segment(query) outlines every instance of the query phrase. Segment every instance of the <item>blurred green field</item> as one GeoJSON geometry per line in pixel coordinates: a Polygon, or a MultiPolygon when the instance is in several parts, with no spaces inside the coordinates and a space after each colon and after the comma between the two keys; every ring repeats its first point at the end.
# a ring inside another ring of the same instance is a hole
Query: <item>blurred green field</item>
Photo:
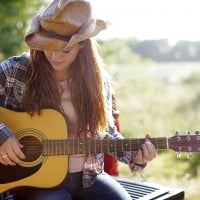
{"type": "MultiPolygon", "coordinates": [[[[172,137],[177,130],[182,134],[189,130],[191,135],[195,131],[200,129],[199,120],[200,122],[200,63],[167,63],[160,64],[154,63],[150,63],[144,66],[139,65],[129,66],[111,66],[109,70],[112,76],[115,93],[117,97],[117,103],[120,110],[120,117],[121,131],[125,137],[130,137],[135,138],[144,137],[145,133],[150,133],[152,137],[163,137],[161,136],[172,137]]],[[[200,192],[198,187],[200,168],[200,157],[198,153],[193,153],[191,159],[187,159],[188,153],[181,153],[181,159],[177,159],[176,152],[169,150],[159,150],[157,156],[142,172],[142,177],[139,173],[131,173],[126,165],[119,163],[120,176],[130,177],[141,180],[143,175],[143,177],[148,181],[167,186],[180,188],[185,191],[185,199],[199,199],[200,192]]]]}

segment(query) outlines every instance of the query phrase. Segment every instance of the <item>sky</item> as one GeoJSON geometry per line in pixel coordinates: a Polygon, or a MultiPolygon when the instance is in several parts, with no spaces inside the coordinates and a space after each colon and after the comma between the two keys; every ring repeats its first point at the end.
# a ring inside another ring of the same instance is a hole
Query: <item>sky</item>
{"type": "Polygon", "coordinates": [[[113,37],[128,38],[126,37],[136,38],[140,40],[149,39],[167,39],[173,43],[180,40],[200,41],[200,0],[90,0],[93,7],[93,13],[94,17],[98,18],[103,19],[109,23],[108,29],[100,33],[97,37],[104,39],[113,37]]]}

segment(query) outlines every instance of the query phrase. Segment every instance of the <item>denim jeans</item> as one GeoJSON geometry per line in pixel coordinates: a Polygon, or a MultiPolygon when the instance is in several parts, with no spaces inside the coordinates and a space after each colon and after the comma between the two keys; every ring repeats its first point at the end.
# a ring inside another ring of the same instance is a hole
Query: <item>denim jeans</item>
{"type": "Polygon", "coordinates": [[[18,191],[16,195],[16,200],[94,200],[92,199],[99,200],[131,200],[131,198],[126,190],[115,180],[109,175],[105,172],[98,175],[96,180],[94,184],[90,187],[86,189],[82,187],[82,173],[68,173],[67,177],[63,183],[58,187],[53,188],[49,189],[29,188],[22,188],[24,189],[18,191]]]}

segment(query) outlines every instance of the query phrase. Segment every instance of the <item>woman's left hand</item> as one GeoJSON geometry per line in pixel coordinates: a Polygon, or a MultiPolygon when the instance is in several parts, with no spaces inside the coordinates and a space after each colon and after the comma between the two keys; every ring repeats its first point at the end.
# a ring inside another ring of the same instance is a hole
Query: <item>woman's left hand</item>
{"type": "Polygon", "coordinates": [[[132,159],[132,163],[138,165],[136,164],[140,165],[144,165],[152,160],[156,157],[157,153],[157,152],[154,146],[148,138],[150,138],[150,136],[148,135],[146,135],[145,141],[142,145],[141,149],[138,150],[136,156],[132,159]]]}

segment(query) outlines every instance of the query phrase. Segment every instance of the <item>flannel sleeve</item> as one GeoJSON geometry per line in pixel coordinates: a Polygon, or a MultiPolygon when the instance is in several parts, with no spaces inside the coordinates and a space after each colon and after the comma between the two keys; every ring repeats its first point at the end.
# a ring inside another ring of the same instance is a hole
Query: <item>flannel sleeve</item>
{"type": "Polygon", "coordinates": [[[6,127],[3,123],[0,123],[0,145],[10,137],[13,135],[12,131],[6,127]]]}
{"type": "MultiPolygon", "coordinates": [[[[133,158],[137,155],[137,151],[125,151],[123,152],[111,152],[110,154],[116,157],[119,161],[124,163],[128,165],[131,170],[132,171],[136,171],[141,170],[146,167],[146,164],[142,165],[141,164],[133,163],[133,158]]],[[[120,132],[119,133],[114,125],[113,127],[109,127],[108,131],[109,133],[107,134],[105,138],[108,139],[123,139],[123,137],[120,132]]]]}
{"type": "MultiPolygon", "coordinates": [[[[115,114],[116,113],[112,111],[114,107],[114,111],[117,111],[116,103],[113,98],[113,92],[109,79],[106,79],[105,83],[106,93],[107,106],[108,112],[110,117],[108,118],[110,119],[108,129],[107,127],[105,138],[108,139],[123,139],[123,138],[122,134],[118,131],[117,132],[117,128],[115,125],[113,114],[115,114]],[[113,103],[114,101],[114,105],[113,103]]],[[[129,168],[133,171],[135,171],[143,169],[146,165],[142,165],[134,163],[133,162],[133,158],[137,155],[137,151],[127,151],[123,152],[117,152],[109,153],[114,156],[120,161],[124,163],[128,164],[129,168]]]]}

